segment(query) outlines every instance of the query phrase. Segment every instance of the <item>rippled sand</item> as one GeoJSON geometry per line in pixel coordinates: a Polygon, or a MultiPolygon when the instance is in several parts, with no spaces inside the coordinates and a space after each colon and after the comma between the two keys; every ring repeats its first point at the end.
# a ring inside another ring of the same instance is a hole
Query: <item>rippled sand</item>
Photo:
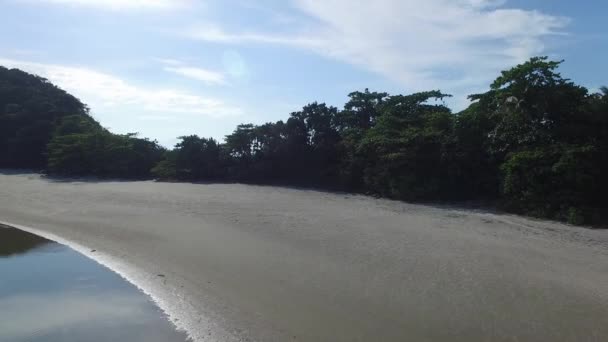
{"type": "Polygon", "coordinates": [[[414,205],[359,196],[271,187],[236,185],[204,185],[139,182],[51,181],[32,174],[18,175],[0,174],[0,221],[28,228],[67,243],[116,270],[154,297],[180,328],[185,328],[195,340],[326,341],[608,341],[608,231],[597,231],[505,215],[414,205]]]}

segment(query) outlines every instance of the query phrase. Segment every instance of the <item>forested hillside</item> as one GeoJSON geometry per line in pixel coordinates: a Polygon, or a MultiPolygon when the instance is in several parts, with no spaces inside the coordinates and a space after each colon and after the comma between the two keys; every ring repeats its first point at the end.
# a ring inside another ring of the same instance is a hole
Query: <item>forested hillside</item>
{"type": "Polygon", "coordinates": [[[67,116],[74,116],[94,127],[99,128],[98,124],[88,115],[88,108],[77,99],[42,78],[15,69],[9,70],[0,66],[0,167],[27,168],[44,168],[46,164],[46,150],[57,123],[67,116]]]}
{"type": "Polygon", "coordinates": [[[437,90],[406,95],[393,95],[365,90],[349,93],[349,101],[340,109],[320,103],[312,103],[291,114],[287,120],[259,125],[241,124],[222,142],[194,135],[181,137],[179,143],[171,150],[165,150],[154,142],[131,135],[115,135],[102,128],[89,116],[86,106],[41,78],[16,70],[0,69],[0,166],[5,167],[44,167],[49,173],[61,175],[88,175],[194,181],[229,181],[291,184],[370,193],[391,198],[416,201],[493,200],[510,211],[577,223],[606,224],[608,180],[604,175],[608,172],[608,88],[595,93],[564,78],[558,72],[560,63],[537,57],[502,73],[492,84],[487,92],[469,96],[473,103],[465,110],[455,114],[442,101],[450,96],[437,90]]]}
{"type": "Polygon", "coordinates": [[[90,116],[88,107],[73,96],[55,86],[43,78],[15,69],[10,70],[0,66],[0,167],[11,168],[45,169],[54,174],[71,175],[89,175],[136,178],[149,177],[149,171],[160,159],[164,150],[153,141],[137,138],[134,134],[124,135],[111,134],[90,116]]]}

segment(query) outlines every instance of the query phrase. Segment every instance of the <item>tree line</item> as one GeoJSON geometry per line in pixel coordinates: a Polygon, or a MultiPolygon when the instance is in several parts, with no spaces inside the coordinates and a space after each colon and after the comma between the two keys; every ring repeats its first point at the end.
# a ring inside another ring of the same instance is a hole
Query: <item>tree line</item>
{"type": "Polygon", "coordinates": [[[44,167],[48,173],[58,175],[93,175],[103,177],[148,178],[179,181],[222,181],[296,185],[365,193],[409,201],[448,201],[471,200],[492,201],[513,212],[583,224],[606,224],[608,182],[604,176],[608,170],[608,88],[593,92],[562,77],[558,70],[561,63],[540,56],[502,72],[485,93],[470,95],[471,106],[455,114],[443,101],[450,95],[435,90],[407,95],[394,95],[366,90],[353,92],[342,109],[314,102],[289,115],[287,120],[258,125],[241,124],[221,142],[193,135],[181,137],[173,149],[164,149],[155,141],[139,138],[135,134],[117,135],[106,130],[91,118],[85,105],[41,78],[16,70],[0,69],[0,108],[5,107],[0,119],[0,167],[44,167]]]}
{"type": "Polygon", "coordinates": [[[8,69],[0,66],[0,168],[14,168],[44,170],[54,175],[79,176],[90,175],[104,177],[146,178],[151,176],[150,171],[163,157],[165,150],[154,141],[138,138],[136,134],[119,135],[109,132],[90,116],[88,107],[75,97],[60,89],[45,79],[16,69],[8,69]]]}

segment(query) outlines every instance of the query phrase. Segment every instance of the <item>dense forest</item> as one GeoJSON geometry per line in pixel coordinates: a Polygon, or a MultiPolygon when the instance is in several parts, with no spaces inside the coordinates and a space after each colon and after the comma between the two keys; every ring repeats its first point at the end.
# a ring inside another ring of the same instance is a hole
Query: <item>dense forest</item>
{"type": "Polygon", "coordinates": [[[43,169],[53,174],[64,175],[91,175],[107,177],[118,177],[141,178],[150,177],[150,169],[155,166],[166,151],[156,143],[147,139],[140,139],[134,134],[121,135],[113,134],[104,128],[89,115],[89,108],[73,96],[58,88],[43,78],[15,69],[10,70],[0,66],[0,168],[43,169]]]}
{"type": "Polygon", "coordinates": [[[195,135],[179,137],[180,142],[170,151],[135,134],[117,135],[105,129],[89,115],[89,109],[77,99],[42,78],[14,69],[0,68],[0,168],[41,168],[51,175],[138,178],[184,181],[223,181],[298,185],[365,193],[409,201],[451,201],[476,200],[497,203],[507,211],[581,224],[607,224],[608,162],[608,87],[594,93],[557,73],[561,62],[536,57],[501,74],[485,93],[470,95],[471,106],[455,114],[443,102],[449,95],[436,90],[408,95],[394,95],[366,90],[353,92],[342,110],[316,101],[289,115],[288,120],[260,125],[241,124],[221,142],[195,135]]]}

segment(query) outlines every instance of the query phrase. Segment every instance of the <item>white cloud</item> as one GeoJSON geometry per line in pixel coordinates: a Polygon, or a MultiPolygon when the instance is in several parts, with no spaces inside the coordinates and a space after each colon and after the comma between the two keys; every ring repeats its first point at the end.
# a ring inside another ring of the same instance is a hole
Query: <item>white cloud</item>
{"type": "Polygon", "coordinates": [[[297,47],[304,47],[322,44],[324,40],[305,36],[294,36],[259,33],[249,32],[229,33],[217,25],[207,24],[206,25],[191,28],[185,32],[186,36],[194,39],[211,42],[232,44],[251,43],[279,44],[284,45],[291,45],[297,47]]]}
{"type": "Polygon", "coordinates": [[[407,87],[407,91],[442,87],[445,91],[466,92],[474,88],[484,87],[502,69],[545,51],[544,39],[567,26],[568,19],[516,8],[507,8],[508,0],[386,0],[364,1],[342,0],[293,0],[293,5],[303,15],[299,25],[301,33],[288,35],[247,31],[232,33],[213,25],[187,30],[187,35],[198,40],[228,44],[276,44],[305,49],[326,57],[345,62],[382,75],[407,87]]]}
{"type": "Polygon", "coordinates": [[[172,59],[166,59],[158,58],[154,60],[166,65],[163,69],[168,72],[174,73],[182,76],[196,80],[201,81],[207,84],[216,84],[223,85],[227,84],[225,77],[223,73],[197,67],[189,66],[178,60],[172,59]]]}
{"type": "MultiPolygon", "coordinates": [[[[152,9],[164,10],[182,7],[186,5],[191,0],[38,0],[35,2],[42,2],[66,5],[70,5],[92,7],[105,9],[118,10],[152,9]]],[[[32,2],[32,0],[20,0],[23,1],[27,1],[32,2]]]]}
{"type": "Polygon", "coordinates": [[[157,88],[136,86],[118,77],[86,68],[19,61],[0,58],[0,64],[10,68],[16,68],[45,77],[55,84],[89,104],[96,110],[113,109],[135,109],[143,115],[152,115],[172,113],[176,115],[187,114],[215,117],[233,116],[243,114],[240,108],[231,106],[218,99],[204,97],[171,88],[157,88]]]}
{"type": "Polygon", "coordinates": [[[179,66],[181,67],[165,67],[164,70],[170,72],[178,74],[183,76],[189,78],[197,80],[204,82],[208,84],[226,84],[225,78],[223,74],[221,73],[195,67],[179,66]]]}

